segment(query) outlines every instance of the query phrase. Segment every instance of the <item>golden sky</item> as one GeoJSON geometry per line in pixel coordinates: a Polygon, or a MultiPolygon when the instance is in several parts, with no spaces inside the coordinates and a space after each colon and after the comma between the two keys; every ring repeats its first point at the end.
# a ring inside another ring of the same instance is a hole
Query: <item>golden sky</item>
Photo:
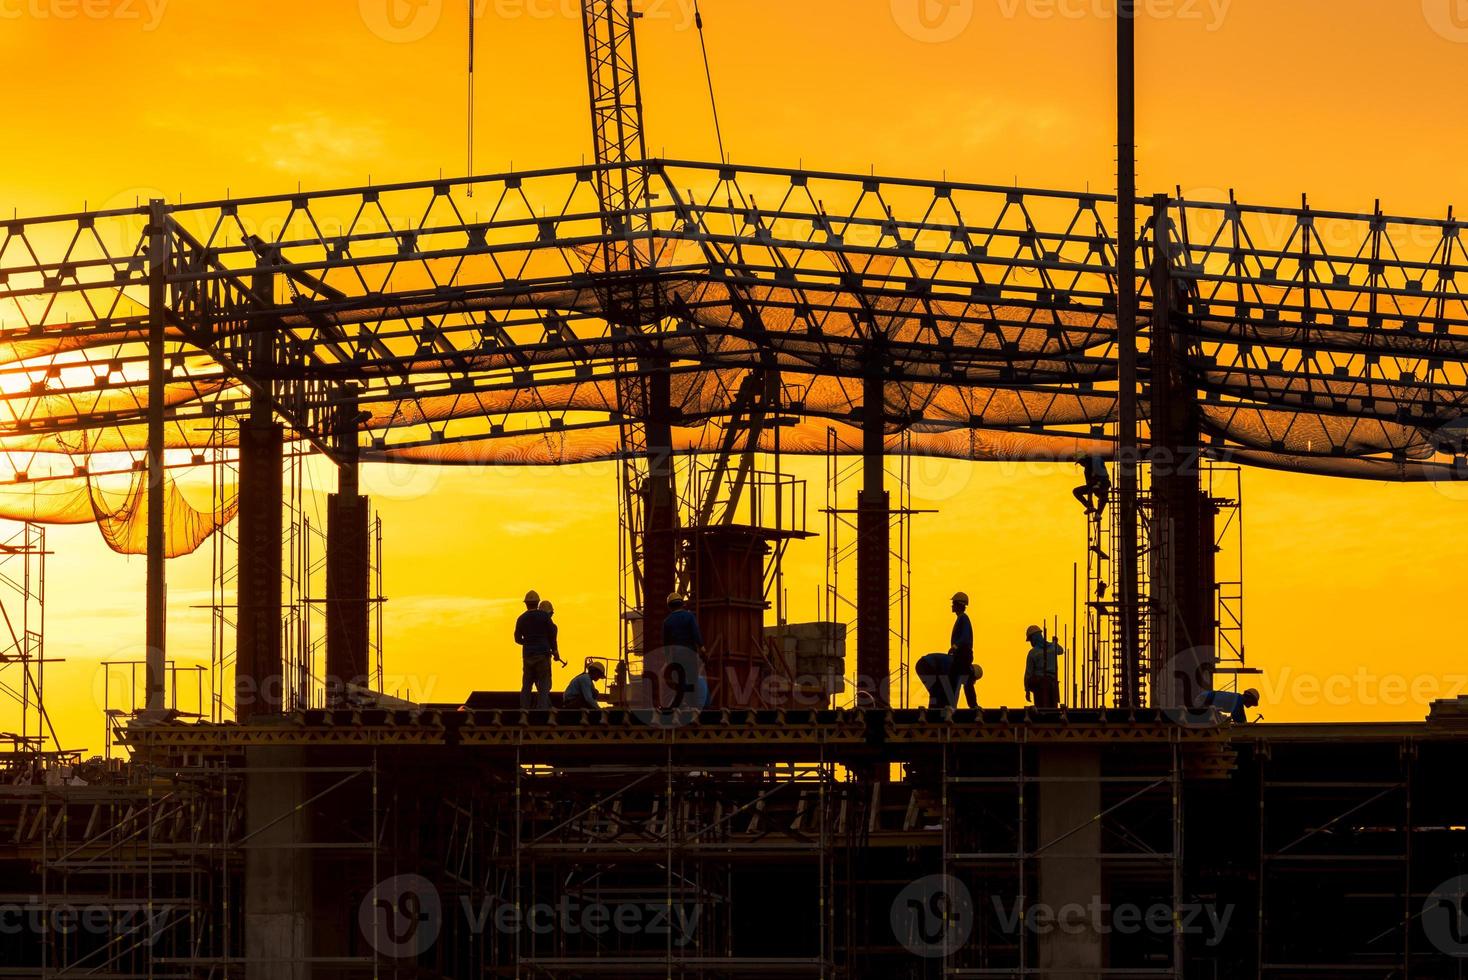
{"type": "MultiPolygon", "coordinates": [[[[115,206],[158,195],[192,200],[464,173],[466,3],[425,1],[0,0],[0,80],[8,93],[0,181],[10,206],[23,215],[115,206]]],[[[702,0],[727,150],[739,162],[1069,188],[1113,186],[1111,0],[702,0]]],[[[1308,189],[1313,206],[1439,216],[1468,189],[1468,130],[1451,106],[1468,60],[1468,13],[1457,0],[1139,0],[1139,189],[1292,204],[1308,189]]],[[[1461,544],[1468,540],[1468,490],[1343,482],[1251,470],[1244,478],[1249,661],[1262,669],[1266,720],[1421,718],[1431,697],[1464,693],[1468,666],[1453,620],[1461,607],[1461,544]]],[[[387,523],[387,673],[417,696],[448,700],[518,679],[510,626],[527,586],[555,600],[568,655],[609,654],[616,637],[615,470],[596,466],[555,471],[374,468],[364,479],[387,523]]],[[[1025,624],[1070,610],[1072,566],[1084,556],[1074,468],[917,461],[916,505],[941,510],[916,519],[916,652],[947,646],[947,596],[960,587],[973,595],[983,704],[1020,704],[1025,624]]],[[[480,0],[475,169],[484,172],[579,163],[589,149],[578,0],[480,0]]],[[[91,527],[52,530],[47,623],[49,703],[68,743],[101,748],[99,661],[140,655],[143,561],[110,554],[91,527]]],[[[709,160],[717,156],[690,0],[642,0],[639,29],[651,153],[709,160]]],[[[170,565],[172,656],[208,658],[208,549],[170,565]]],[[[824,550],[818,540],[791,549],[791,616],[812,619],[824,550]]],[[[810,468],[813,527],[824,480],[810,468]]]]}

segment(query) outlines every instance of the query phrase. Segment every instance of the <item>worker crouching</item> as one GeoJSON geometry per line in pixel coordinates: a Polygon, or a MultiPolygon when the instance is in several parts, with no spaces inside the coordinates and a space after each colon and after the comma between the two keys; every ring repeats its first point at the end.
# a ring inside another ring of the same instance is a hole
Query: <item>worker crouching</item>
{"type": "Polygon", "coordinates": [[[563,697],[563,708],[570,709],[592,710],[599,709],[603,696],[597,690],[596,684],[605,679],[605,668],[597,661],[588,661],[583,672],[575,677],[566,688],[563,697]]]}

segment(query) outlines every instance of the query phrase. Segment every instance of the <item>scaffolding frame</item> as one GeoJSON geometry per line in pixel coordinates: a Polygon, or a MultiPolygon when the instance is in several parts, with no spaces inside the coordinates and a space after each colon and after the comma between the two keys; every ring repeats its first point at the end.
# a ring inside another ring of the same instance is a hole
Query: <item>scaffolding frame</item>
{"type": "MultiPolygon", "coordinates": [[[[895,566],[889,600],[888,634],[889,656],[895,647],[896,663],[889,671],[890,690],[895,691],[894,707],[906,707],[911,703],[912,631],[912,517],[925,512],[913,508],[910,431],[904,430],[899,435],[896,451],[885,456],[886,483],[893,498],[889,513],[888,546],[890,563],[895,566]]],[[[826,564],[821,618],[846,626],[849,649],[856,630],[855,564],[857,551],[857,509],[843,502],[854,497],[863,477],[863,458],[859,455],[843,455],[843,445],[835,429],[827,429],[826,474],[826,564]]],[[[854,697],[858,689],[856,659],[849,657],[848,686],[854,697]]]]}

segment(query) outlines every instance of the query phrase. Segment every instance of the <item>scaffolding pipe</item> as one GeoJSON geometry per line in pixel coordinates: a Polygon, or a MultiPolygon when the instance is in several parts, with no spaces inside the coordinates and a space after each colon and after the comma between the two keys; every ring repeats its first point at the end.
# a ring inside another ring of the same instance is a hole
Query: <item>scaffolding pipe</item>
{"type": "Polygon", "coordinates": [[[1117,14],[1117,239],[1116,318],[1118,357],[1118,401],[1119,421],[1117,445],[1120,537],[1117,559],[1119,567],[1118,613],[1121,619],[1121,705],[1133,708],[1140,705],[1140,612],[1138,600],[1138,501],[1139,479],[1137,364],[1135,146],[1135,0],[1119,0],[1117,14]]]}

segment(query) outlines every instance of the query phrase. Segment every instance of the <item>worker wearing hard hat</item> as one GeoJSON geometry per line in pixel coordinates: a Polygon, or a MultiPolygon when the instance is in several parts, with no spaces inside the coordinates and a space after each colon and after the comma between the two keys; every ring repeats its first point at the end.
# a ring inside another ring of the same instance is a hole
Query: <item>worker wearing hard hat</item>
{"type": "Polygon", "coordinates": [[[1250,688],[1241,693],[1222,691],[1203,691],[1199,698],[1199,707],[1213,709],[1234,722],[1242,724],[1247,722],[1246,709],[1259,706],[1260,695],[1257,689],[1250,688]]]}
{"type": "Polygon", "coordinates": [[[966,610],[970,600],[965,592],[958,592],[952,597],[951,606],[955,619],[950,638],[948,684],[948,694],[951,705],[958,707],[958,696],[961,689],[970,710],[978,707],[975,689],[974,650],[974,639],[972,626],[966,610]]]}
{"type": "Polygon", "coordinates": [[[598,661],[588,660],[585,665],[585,670],[571,681],[565,690],[563,697],[563,707],[567,709],[595,710],[599,708],[601,695],[596,691],[596,684],[605,678],[605,668],[598,661]]]}
{"type": "Polygon", "coordinates": [[[522,708],[546,708],[550,707],[551,659],[560,660],[558,646],[558,629],[549,610],[543,609],[539,594],[531,589],[525,597],[526,610],[521,613],[515,624],[514,639],[522,648],[522,686],[520,700],[522,708]]]}
{"type": "Polygon", "coordinates": [[[685,597],[676,591],[667,596],[668,614],[663,623],[662,636],[664,650],[669,666],[676,670],[663,680],[664,688],[660,697],[660,708],[706,708],[709,698],[709,689],[703,668],[704,642],[696,615],[687,605],[685,597]]]}
{"type": "Polygon", "coordinates": [[[1036,708],[1059,708],[1058,660],[1063,651],[1055,640],[1047,641],[1044,630],[1040,626],[1030,625],[1025,634],[1031,646],[1027,655],[1024,679],[1027,700],[1032,700],[1036,708]]]}

